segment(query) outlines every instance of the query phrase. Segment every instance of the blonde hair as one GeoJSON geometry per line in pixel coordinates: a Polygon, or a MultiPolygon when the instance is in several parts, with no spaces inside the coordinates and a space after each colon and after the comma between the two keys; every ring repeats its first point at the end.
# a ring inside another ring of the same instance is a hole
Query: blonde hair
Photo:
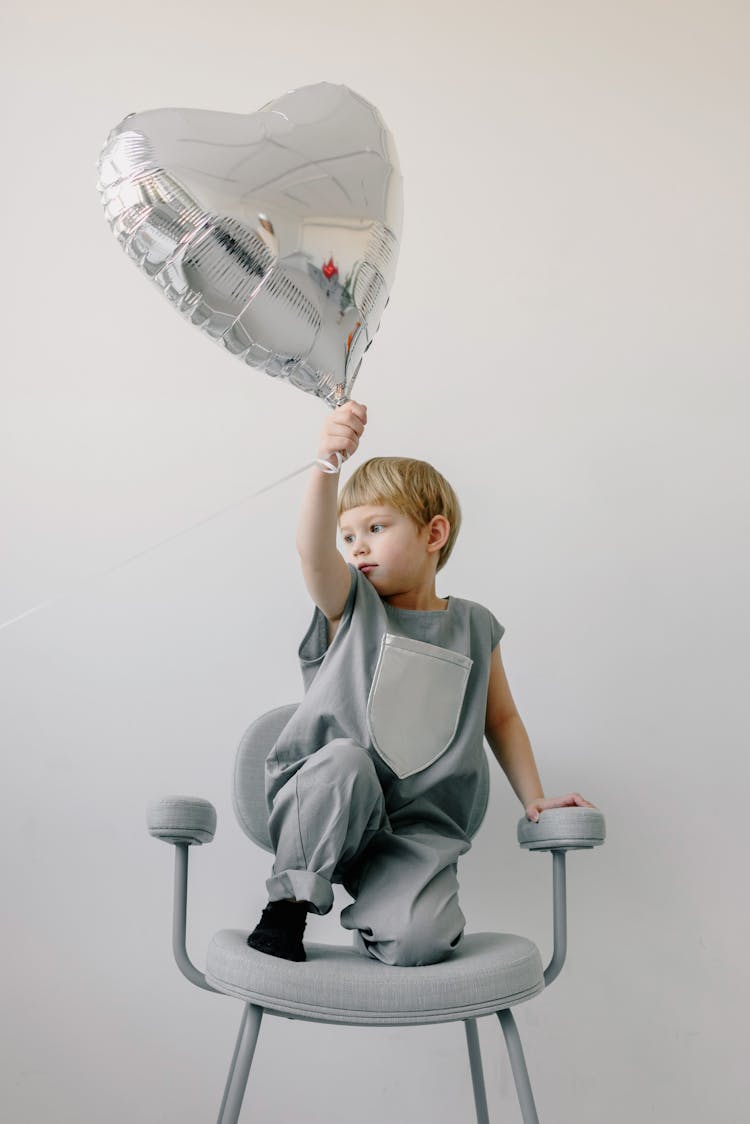
{"type": "Polygon", "coordinates": [[[400,457],[376,457],[368,460],[358,467],[342,488],[338,502],[338,518],[344,512],[353,508],[370,504],[383,503],[408,516],[420,527],[426,526],[436,515],[443,515],[450,524],[450,534],[439,555],[437,569],[441,569],[448,560],[456,540],[461,522],[461,513],[458,499],[451,485],[432,465],[423,461],[400,457]]]}

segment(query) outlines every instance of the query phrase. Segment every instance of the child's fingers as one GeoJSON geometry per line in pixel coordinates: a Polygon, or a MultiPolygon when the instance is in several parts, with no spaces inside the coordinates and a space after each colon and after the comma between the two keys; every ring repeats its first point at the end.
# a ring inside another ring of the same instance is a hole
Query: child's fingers
{"type": "Polygon", "coordinates": [[[364,431],[364,424],[355,417],[344,419],[334,417],[328,419],[323,428],[323,433],[324,439],[333,441],[340,440],[351,440],[353,437],[357,442],[364,431]]]}
{"type": "Polygon", "coordinates": [[[332,452],[337,451],[348,457],[355,453],[366,424],[366,406],[353,402],[346,402],[334,410],[326,419],[323,425],[320,441],[320,454],[322,459],[326,459],[332,452]]]}
{"type": "Polygon", "coordinates": [[[352,402],[348,402],[336,409],[326,418],[327,424],[331,425],[344,424],[359,427],[363,429],[367,420],[367,409],[362,405],[352,402]]]}
{"type": "Polygon", "coordinates": [[[347,432],[351,432],[360,437],[364,431],[365,425],[356,417],[352,417],[340,421],[334,420],[332,425],[341,429],[347,432]]]}
{"type": "Polygon", "coordinates": [[[340,425],[336,425],[329,428],[324,435],[323,441],[323,445],[332,451],[336,450],[351,455],[356,451],[359,443],[359,435],[352,427],[340,425]]]}
{"type": "Polygon", "coordinates": [[[335,443],[335,450],[341,452],[347,456],[347,457],[352,455],[356,452],[359,443],[357,437],[347,437],[341,439],[335,443]]]}
{"type": "Polygon", "coordinates": [[[349,441],[354,440],[357,444],[364,428],[353,425],[335,425],[330,428],[329,433],[331,440],[338,440],[349,441]]]}
{"type": "Polygon", "coordinates": [[[334,416],[341,417],[345,417],[349,420],[356,418],[364,426],[367,420],[367,409],[365,405],[351,400],[338,407],[337,407],[334,416]]]}
{"type": "Polygon", "coordinates": [[[533,802],[526,806],[525,809],[526,817],[533,822],[538,822],[541,806],[545,802],[540,799],[533,802]]]}
{"type": "Polygon", "coordinates": [[[594,808],[595,806],[584,798],[578,793],[572,793],[563,798],[567,805],[571,805],[594,808]]]}
{"type": "Polygon", "coordinates": [[[571,793],[563,796],[541,799],[532,803],[527,808],[527,818],[538,819],[538,813],[546,809],[550,809],[574,806],[589,807],[594,809],[597,807],[585,799],[578,793],[571,793]]]}

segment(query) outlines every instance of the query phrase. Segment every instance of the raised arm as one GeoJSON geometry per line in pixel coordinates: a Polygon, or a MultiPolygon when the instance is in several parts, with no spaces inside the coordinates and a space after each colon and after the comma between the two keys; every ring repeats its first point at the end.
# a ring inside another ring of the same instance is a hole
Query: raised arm
{"type": "MultiPolygon", "coordinates": [[[[337,503],[339,475],[326,473],[316,466],[311,470],[298,519],[297,544],[304,580],[311,597],[328,619],[331,625],[330,638],[341,615],[348,596],[351,578],[346,562],[336,547],[337,525],[337,503]]],[[[356,450],[368,419],[365,405],[350,401],[335,409],[327,418],[322,428],[317,456],[321,459],[332,461],[334,452],[339,451],[350,457],[356,450]]]]}

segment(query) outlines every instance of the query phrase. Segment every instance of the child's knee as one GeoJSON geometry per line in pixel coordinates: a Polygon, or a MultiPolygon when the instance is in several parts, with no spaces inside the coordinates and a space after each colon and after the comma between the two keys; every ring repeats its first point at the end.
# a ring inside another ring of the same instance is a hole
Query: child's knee
{"type": "Polygon", "coordinates": [[[441,962],[449,957],[460,942],[463,934],[463,927],[451,934],[439,929],[434,925],[415,923],[406,928],[399,936],[386,940],[376,941],[368,940],[365,934],[360,934],[364,948],[368,954],[386,964],[396,966],[423,966],[441,962]]]}
{"type": "Polygon", "coordinates": [[[273,798],[272,813],[282,811],[287,805],[296,806],[299,796],[327,792],[330,796],[337,792],[349,798],[355,788],[377,786],[377,774],[366,750],[349,740],[339,739],[327,744],[308,756],[304,762],[277,791],[273,798]]]}
{"type": "Polygon", "coordinates": [[[459,944],[465,927],[465,918],[454,896],[442,909],[435,909],[435,903],[425,902],[423,909],[417,902],[403,917],[400,922],[386,926],[387,938],[383,932],[381,939],[374,939],[372,932],[359,933],[367,953],[387,964],[402,966],[421,966],[440,962],[448,958],[459,944]]]}
{"type": "Polygon", "coordinates": [[[315,772],[324,784],[356,784],[361,781],[377,784],[377,775],[372,761],[367,751],[362,747],[347,739],[337,739],[321,747],[306,763],[305,770],[309,773],[315,772]]]}

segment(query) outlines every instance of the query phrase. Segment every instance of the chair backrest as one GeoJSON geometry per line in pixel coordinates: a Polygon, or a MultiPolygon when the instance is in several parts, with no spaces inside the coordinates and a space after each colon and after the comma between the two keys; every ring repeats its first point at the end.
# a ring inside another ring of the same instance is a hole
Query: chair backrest
{"type": "Polygon", "coordinates": [[[299,705],[295,703],[276,708],[262,715],[251,724],[243,736],[238,748],[235,761],[233,799],[235,813],[242,829],[254,842],[267,851],[273,851],[268,829],[268,811],[265,794],[265,761],[271,749],[299,705]]]}
{"type": "MultiPolygon", "coordinates": [[[[276,708],[262,715],[252,723],[243,736],[238,748],[235,761],[233,796],[234,809],[239,823],[246,835],[262,848],[272,853],[273,849],[268,830],[268,811],[265,795],[265,761],[271,749],[299,705],[295,703],[276,708]]],[[[485,816],[489,794],[489,768],[485,754],[474,815],[468,831],[470,838],[476,834],[485,816]]]]}

